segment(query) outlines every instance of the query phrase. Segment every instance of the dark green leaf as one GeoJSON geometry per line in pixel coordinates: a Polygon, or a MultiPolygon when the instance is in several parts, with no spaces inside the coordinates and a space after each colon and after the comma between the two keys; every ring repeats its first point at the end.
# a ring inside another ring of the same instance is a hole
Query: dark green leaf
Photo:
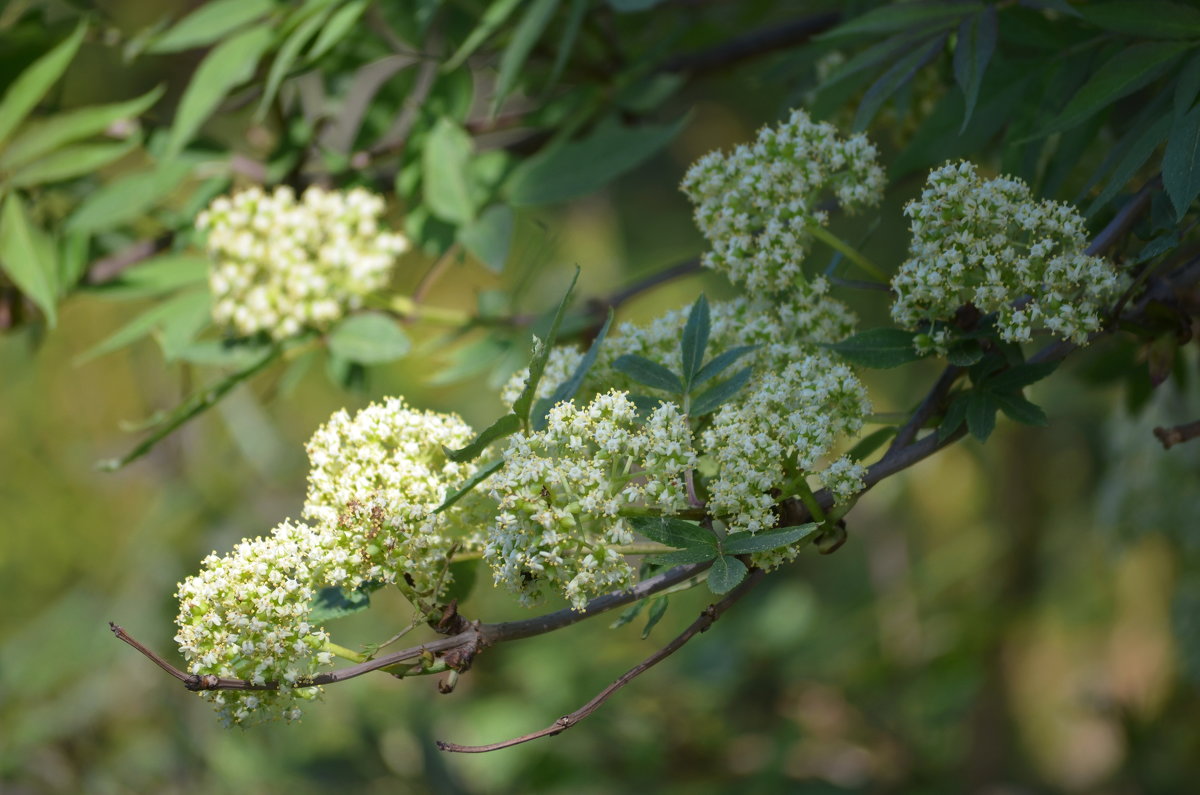
{"type": "Polygon", "coordinates": [[[660,4],[663,0],[607,0],[609,6],[619,13],[630,13],[648,10],[660,4]]]}
{"type": "Polygon", "coordinates": [[[948,36],[943,33],[934,37],[926,42],[916,45],[912,51],[889,68],[867,91],[858,106],[852,127],[855,132],[865,130],[885,102],[911,81],[918,70],[933,60],[936,55],[940,53],[948,36]]]}
{"type": "Polygon", "coordinates": [[[455,562],[449,564],[447,571],[449,583],[442,598],[443,603],[447,603],[453,600],[461,604],[470,596],[476,584],[479,580],[479,572],[483,562],[476,560],[464,560],[455,562]]]}
{"type": "Polygon", "coordinates": [[[686,122],[686,117],[672,124],[662,125],[644,125],[630,129],[611,123],[599,125],[589,137],[541,152],[522,163],[510,176],[505,187],[511,203],[518,206],[545,204],[562,201],[593,192],[622,174],[638,165],[660,150],[677,135],[686,122]]]}
{"type": "Polygon", "coordinates": [[[675,548],[682,549],[696,547],[715,550],[717,546],[716,538],[709,530],[696,524],[679,519],[662,516],[636,516],[629,519],[630,524],[635,531],[651,540],[675,548]]]}
{"type": "Polygon", "coordinates": [[[511,435],[520,430],[522,426],[520,418],[514,414],[508,414],[503,416],[482,432],[469,444],[463,448],[455,450],[445,447],[443,449],[448,458],[452,461],[461,463],[472,460],[482,453],[493,442],[511,435]]]}
{"type": "Polygon", "coordinates": [[[522,391],[512,406],[513,413],[520,419],[522,424],[528,424],[537,389],[545,369],[551,351],[555,343],[565,310],[569,303],[580,272],[578,265],[562,299],[557,307],[545,339],[539,350],[537,350],[529,366],[529,375],[522,391]]]}
{"type": "Polygon", "coordinates": [[[937,430],[939,442],[945,441],[962,425],[966,417],[967,399],[968,393],[958,393],[948,407],[942,422],[937,430]]]}
{"type": "Polygon", "coordinates": [[[496,204],[487,208],[473,221],[461,227],[458,231],[458,239],[469,252],[494,274],[502,272],[510,251],[515,221],[515,217],[511,208],[502,204],[496,204]]]}
{"type": "Polygon", "coordinates": [[[706,298],[702,293],[691,308],[683,332],[680,344],[682,371],[683,391],[690,391],[696,376],[702,367],[707,347],[711,326],[709,306],[706,298]]]}
{"type": "Polygon", "coordinates": [[[999,407],[1007,416],[1015,421],[1028,425],[1043,426],[1048,422],[1045,412],[1038,406],[1017,393],[1000,393],[996,392],[991,395],[999,407]]]}
{"type": "Polygon", "coordinates": [[[1162,0],[1125,0],[1118,2],[1091,2],[1078,5],[1078,12],[1085,20],[1098,27],[1115,32],[1127,37],[1165,38],[1195,38],[1200,36],[1200,11],[1193,6],[1162,0]]]}
{"type": "Polygon", "coordinates": [[[11,187],[23,187],[47,184],[92,174],[136,149],[140,143],[137,137],[131,137],[125,141],[117,143],[82,144],[61,149],[15,170],[8,182],[11,187]]]}
{"type": "Polygon", "coordinates": [[[472,139],[462,128],[449,118],[442,117],[437,122],[426,140],[422,155],[425,203],[436,217],[454,224],[465,224],[474,218],[476,209],[469,183],[468,169],[473,147],[472,139]]]}
{"type": "Polygon", "coordinates": [[[0,145],[6,140],[63,74],[74,57],[87,30],[87,22],[80,22],[72,33],[62,42],[35,61],[10,83],[0,103],[0,145]]]}
{"type": "Polygon", "coordinates": [[[1185,114],[1177,116],[1172,124],[1163,160],[1162,175],[1164,187],[1171,200],[1176,212],[1176,220],[1182,220],[1192,202],[1200,192],[1200,106],[1185,114]]]}
{"type": "Polygon", "coordinates": [[[524,14],[513,33],[512,39],[501,56],[495,91],[492,102],[492,113],[497,110],[514,87],[518,76],[525,64],[529,54],[543,34],[558,7],[560,0],[533,0],[527,4],[524,14]]]}
{"type": "Polygon", "coordinates": [[[566,23],[557,43],[557,52],[547,83],[548,89],[556,84],[573,52],[582,24],[587,12],[589,0],[570,0],[570,6],[566,23]]]}
{"type": "Polygon", "coordinates": [[[283,80],[288,74],[297,60],[301,51],[325,24],[327,19],[334,9],[333,5],[328,5],[309,17],[289,33],[277,52],[268,71],[263,91],[255,116],[256,120],[261,121],[265,116],[276,96],[283,80]]]}
{"type": "Polygon", "coordinates": [[[689,413],[693,417],[699,417],[713,412],[744,388],[752,376],[752,368],[747,367],[739,371],[725,381],[717,384],[702,393],[692,402],[689,413]]]}
{"type": "Polygon", "coordinates": [[[56,323],[57,279],[57,264],[52,257],[53,252],[43,245],[39,245],[38,238],[45,234],[32,225],[19,194],[13,193],[3,200],[3,206],[0,210],[0,268],[25,295],[42,310],[50,327],[54,327],[56,323]]]}
{"type": "Polygon", "coordinates": [[[175,52],[213,44],[237,29],[263,16],[272,10],[275,4],[269,0],[213,0],[200,6],[150,43],[145,51],[149,53],[162,53],[175,52]]]}
{"type": "Polygon", "coordinates": [[[681,549],[671,552],[653,555],[652,561],[666,567],[672,567],[680,565],[704,562],[711,560],[720,553],[716,546],[708,547],[695,546],[681,549]]]}
{"type": "Polygon", "coordinates": [[[244,30],[223,41],[209,52],[199,64],[180,101],[162,159],[168,162],[178,155],[233,88],[251,78],[258,60],[271,43],[273,36],[270,26],[259,26],[244,30]]]}
{"type": "Polygon", "coordinates": [[[383,587],[383,583],[375,581],[368,581],[349,591],[339,587],[326,587],[319,590],[311,602],[308,620],[311,624],[319,626],[328,621],[358,612],[369,607],[371,593],[383,587]]]}
{"type": "Polygon", "coordinates": [[[997,38],[997,13],[994,5],[989,5],[979,13],[962,21],[959,28],[953,63],[955,79],[964,94],[965,112],[960,132],[966,129],[975,107],[986,69],[994,52],[997,38]]]}
{"type": "Polygon", "coordinates": [[[915,333],[896,328],[882,327],[860,332],[839,342],[825,345],[853,364],[871,368],[891,368],[923,358],[914,348],[915,333]]]}
{"type": "Polygon", "coordinates": [[[738,533],[727,536],[722,544],[722,551],[728,555],[735,555],[759,553],[795,544],[801,541],[810,541],[820,528],[816,522],[797,526],[773,529],[754,533],[738,533]]]}
{"type": "Polygon", "coordinates": [[[874,431],[861,439],[847,452],[847,456],[856,461],[863,461],[891,438],[897,434],[898,430],[895,426],[884,426],[874,431]]]}
{"type": "Polygon", "coordinates": [[[666,401],[662,398],[643,395],[631,394],[626,397],[630,402],[634,404],[641,418],[647,417],[666,401]]]}
{"type": "Polygon", "coordinates": [[[972,390],[966,394],[966,418],[969,431],[981,442],[985,441],[990,435],[995,425],[995,416],[998,405],[991,394],[980,390],[972,390]]]}
{"type": "Polygon", "coordinates": [[[828,40],[864,35],[874,35],[896,31],[905,31],[919,26],[934,25],[947,28],[957,24],[959,20],[982,9],[984,4],[976,2],[939,2],[921,3],[887,4],[848,21],[828,32],[817,36],[816,40],[828,40]]]}
{"type": "Polygon", "coordinates": [[[1176,80],[1173,101],[1174,114],[1179,115],[1187,112],[1193,105],[1200,92],[1200,51],[1189,59],[1182,69],[1180,69],[1176,80]]]}
{"type": "Polygon", "coordinates": [[[707,579],[709,588],[714,594],[721,595],[729,592],[744,580],[747,573],[747,568],[738,558],[727,555],[722,555],[714,560],[707,579]]]}
{"type": "Polygon", "coordinates": [[[328,335],[328,348],[333,354],[351,361],[367,365],[378,364],[394,361],[406,355],[412,347],[409,338],[395,319],[380,313],[362,313],[349,316],[336,325],[328,335]]]}
{"type": "Polygon", "coordinates": [[[1086,214],[1090,216],[1106,204],[1121,191],[1150,158],[1158,147],[1168,136],[1172,123],[1172,116],[1169,112],[1141,127],[1130,131],[1130,137],[1136,133],[1136,137],[1127,142],[1124,137],[1118,144],[1119,159],[1104,189],[1088,207],[1086,214]]]}
{"type": "Polygon", "coordinates": [[[613,369],[627,375],[639,383],[652,388],[659,389],[675,394],[680,394],[683,390],[683,385],[679,377],[665,366],[644,357],[633,354],[624,354],[613,361],[613,369]]]}
{"type": "Polygon", "coordinates": [[[723,352],[706,363],[694,377],[691,384],[693,388],[702,384],[721,373],[743,356],[759,347],[758,345],[748,345],[733,348],[723,352]]]}
{"type": "Polygon", "coordinates": [[[522,0],[496,0],[490,3],[481,16],[479,23],[455,53],[442,65],[441,70],[447,72],[454,70],[460,65],[486,40],[501,26],[512,12],[521,5],[522,0]]]}
{"type": "Polygon", "coordinates": [[[444,500],[433,512],[435,514],[440,513],[452,506],[473,489],[493,474],[501,469],[505,463],[504,459],[499,459],[480,466],[471,477],[466,480],[461,487],[447,495],[444,500]]]}
{"type": "Polygon", "coordinates": [[[610,308],[605,322],[597,335],[593,340],[587,351],[568,379],[558,386],[549,398],[544,400],[545,406],[541,405],[543,401],[539,401],[535,408],[533,426],[534,430],[542,430],[546,425],[546,416],[549,409],[561,402],[573,399],[582,385],[584,379],[594,363],[613,321],[614,311],[610,308]]]}
{"type": "Polygon", "coordinates": [[[1145,263],[1153,260],[1160,256],[1177,248],[1181,241],[1179,229],[1172,229],[1171,231],[1155,238],[1144,245],[1130,264],[1136,265],[1145,263]]]}
{"type": "Polygon", "coordinates": [[[978,339],[955,340],[948,348],[946,358],[949,363],[961,367],[968,367],[980,361],[984,354],[978,339]]]}
{"type": "Polygon", "coordinates": [[[1037,363],[1021,364],[982,380],[989,389],[996,391],[1007,391],[1018,390],[1037,382],[1049,376],[1058,366],[1058,362],[1043,362],[1037,363]]]}
{"type": "Polygon", "coordinates": [[[647,639],[652,630],[665,614],[667,610],[669,602],[669,597],[664,595],[654,598],[650,603],[650,607],[647,622],[642,631],[641,637],[643,640],[647,639]]]}

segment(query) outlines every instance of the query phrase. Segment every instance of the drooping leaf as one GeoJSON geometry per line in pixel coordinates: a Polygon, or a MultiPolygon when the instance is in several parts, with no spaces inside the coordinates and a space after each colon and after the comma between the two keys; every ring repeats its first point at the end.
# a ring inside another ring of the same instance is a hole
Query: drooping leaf
{"type": "Polygon", "coordinates": [[[274,8],[272,0],[214,0],[200,6],[153,40],[146,48],[147,53],[170,53],[214,44],[234,31],[264,16],[274,8]]]}
{"type": "Polygon", "coordinates": [[[245,82],[252,77],[257,62],[271,42],[273,35],[270,26],[256,26],[242,31],[221,42],[206,55],[197,68],[182,96],[163,154],[163,159],[169,161],[178,155],[233,88],[245,82]]]}
{"type": "Polygon", "coordinates": [[[955,79],[963,93],[965,104],[965,111],[960,133],[967,128],[977,101],[985,72],[994,52],[997,38],[997,13],[994,5],[989,5],[979,13],[963,20],[959,27],[953,62],[955,79]]]}
{"type": "Polygon", "coordinates": [[[352,315],[344,319],[331,330],[328,337],[328,346],[332,353],[348,360],[366,365],[380,364],[394,361],[406,355],[412,346],[407,335],[395,319],[384,314],[371,312],[352,315]]]}
{"type": "Polygon", "coordinates": [[[1002,393],[996,392],[991,395],[999,407],[1009,418],[1024,424],[1036,426],[1044,426],[1049,422],[1043,409],[1016,393],[1002,393]]]}
{"type": "Polygon", "coordinates": [[[987,440],[995,426],[995,416],[998,406],[992,394],[981,390],[972,390],[966,394],[966,417],[968,428],[972,435],[982,442],[987,440]]]}
{"type": "Polygon", "coordinates": [[[650,601],[649,611],[646,623],[642,631],[641,636],[643,640],[647,639],[652,630],[666,613],[669,603],[669,597],[665,595],[660,595],[650,601]]]}
{"type": "Polygon", "coordinates": [[[683,391],[690,391],[697,374],[701,369],[706,352],[711,326],[709,307],[706,297],[702,293],[690,309],[680,342],[683,391]]]}
{"type": "Polygon", "coordinates": [[[944,46],[947,35],[942,33],[914,46],[911,52],[896,62],[880,76],[864,95],[858,106],[852,127],[855,132],[865,130],[886,101],[912,80],[918,70],[934,59],[944,46]]]}
{"type": "Polygon", "coordinates": [[[1200,193],[1200,106],[1184,114],[1177,116],[1172,124],[1163,158],[1162,178],[1164,187],[1175,209],[1177,221],[1182,220],[1192,202],[1200,193]]]}
{"type": "Polygon", "coordinates": [[[515,414],[510,413],[502,416],[480,434],[466,447],[455,450],[443,447],[446,456],[452,461],[459,463],[474,460],[493,442],[511,435],[522,428],[522,420],[515,414]]]}
{"type": "Polygon", "coordinates": [[[544,407],[540,405],[535,407],[533,422],[533,430],[542,430],[546,425],[546,417],[549,409],[561,402],[573,399],[582,385],[584,379],[594,364],[613,321],[614,311],[610,308],[605,322],[591,344],[589,348],[568,379],[558,386],[549,398],[544,401],[544,407]]]}
{"type": "Polygon", "coordinates": [[[7,184],[15,188],[54,183],[91,174],[125,156],[137,148],[140,142],[135,136],[122,142],[86,144],[65,147],[15,170],[7,184]]]}
{"type": "Polygon", "coordinates": [[[914,347],[915,332],[889,327],[881,327],[863,331],[838,342],[824,345],[851,363],[868,368],[883,369],[899,366],[923,358],[914,347]]]}
{"type": "Polygon", "coordinates": [[[696,524],[679,519],[663,516],[637,516],[629,518],[629,523],[635,531],[652,540],[674,548],[683,549],[695,547],[715,550],[717,546],[716,538],[711,531],[696,524]]]}
{"type": "Polygon", "coordinates": [[[727,536],[722,545],[723,552],[728,555],[750,554],[768,551],[813,539],[820,526],[816,523],[808,523],[803,525],[768,530],[755,533],[738,533],[727,536]]]}
{"type": "Polygon", "coordinates": [[[707,581],[711,592],[718,595],[722,595],[730,591],[743,581],[747,573],[747,568],[738,558],[728,555],[722,555],[715,559],[709,573],[707,581]]]}
{"type": "Polygon", "coordinates": [[[511,208],[503,204],[494,204],[483,211],[477,218],[459,228],[457,235],[459,242],[486,267],[494,273],[502,272],[510,252],[516,218],[511,208]]]}
{"type": "Polygon", "coordinates": [[[1091,216],[1115,197],[1125,188],[1136,173],[1140,170],[1170,133],[1172,122],[1171,114],[1165,113],[1143,127],[1130,131],[1130,135],[1136,133],[1136,137],[1127,142],[1124,138],[1118,144],[1117,151],[1120,156],[1105,187],[1087,208],[1086,215],[1091,216]]]}
{"type": "Polygon", "coordinates": [[[511,174],[504,186],[512,205],[521,206],[555,203],[593,192],[622,174],[640,164],[660,150],[676,136],[686,123],[686,117],[672,124],[623,127],[612,123],[602,124],[587,138],[544,151],[525,161],[511,174]]]}
{"type": "Polygon", "coordinates": [[[0,268],[27,297],[43,311],[49,326],[53,328],[56,324],[57,278],[57,266],[46,246],[38,244],[38,236],[43,234],[32,225],[20,195],[12,193],[3,202],[3,206],[0,210],[0,268]]]}
{"type": "Polygon", "coordinates": [[[719,354],[704,365],[692,380],[691,385],[694,388],[719,375],[745,355],[758,348],[758,344],[734,347],[719,354]]]}
{"type": "Polygon", "coordinates": [[[678,394],[683,392],[683,384],[678,375],[663,365],[636,354],[625,354],[615,359],[612,368],[630,377],[639,383],[649,387],[666,391],[672,394],[678,394]]]}
{"type": "Polygon", "coordinates": [[[617,629],[630,623],[637,617],[647,604],[650,599],[641,599],[628,607],[609,625],[609,629],[617,629]]]}
{"type": "Polygon", "coordinates": [[[747,367],[739,371],[728,379],[713,386],[699,395],[692,401],[689,414],[694,417],[699,417],[714,412],[744,388],[752,376],[752,368],[747,367]]]}
{"type": "Polygon", "coordinates": [[[492,110],[494,114],[512,90],[529,54],[543,34],[558,7],[560,0],[534,0],[526,4],[525,12],[513,33],[511,40],[501,56],[494,96],[492,102],[492,110]]]}
{"type": "Polygon", "coordinates": [[[73,32],[62,42],[32,63],[8,86],[0,103],[0,144],[4,143],[25,119],[30,112],[64,73],[78,50],[87,29],[86,22],[80,22],[73,32]]]}
{"type": "Polygon", "coordinates": [[[493,474],[501,469],[505,463],[504,459],[499,459],[480,466],[473,475],[469,478],[457,489],[447,494],[443,501],[432,513],[436,514],[444,511],[452,506],[473,489],[493,474]]]}
{"type": "Polygon", "coordinates": [[[948,406],[941,424],[939,425],[937,433],[939,442],[944,441],[957,431],[966,419],[967,399],[968,393],[958,393],[948,406]]]}
{"type": "Polygon", "coordinates": [[[529,375],[521,393],[513,404],[512,411],[520,420],[523,425],[529,423],[537,388],[543,375],[548,358],[557,338],[558,331],[580,273],[578,265],[573,275],[571,282],[557,307],[545,340],[535,354],[529,366],[529,375]]]}

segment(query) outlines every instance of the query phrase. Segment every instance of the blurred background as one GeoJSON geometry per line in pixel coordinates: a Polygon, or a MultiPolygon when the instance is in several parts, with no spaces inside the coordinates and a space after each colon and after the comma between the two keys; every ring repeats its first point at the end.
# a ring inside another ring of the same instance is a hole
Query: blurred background
{"type": "MultiPolygon", "coordinates": [[[[166,365],[150,340],[80,365],[78,356],[148,305],[84,294],[67,300],[53,334],[26,327],[0,337],[0,790],[13,793],[428,792],[930,793],[1183,792],[1200,776],[1200,581],[1187,578],[1200,524],[1200,443],[1162,450],[1150,429],[1194,419],[1199,397],[1193,356],[1181,380],[1135,394],[1107,376],[1136,357],[1115,340],[1073,358],[1031,396],[1052,418],[1047,429],[1002,423],[986,447],[969,439],[873,489],[849,516],[849,541],[831,557],[809,554],[772,576],[715,627],[621,692],[581,726],[565,734],[485,756],[442,755],[433,742],[487,743],[540,728],[581,703],[688,624],[707,602],[705,589],[672,596],[667,615],[644,641],[640,621],[612,630],[606,618],[485,652],[451,695],[438,695],[434,680],[369,676],[330,688],[299,724],[223,730],[209,707],[110,635],[110,619],[174,660],[174,587],[202,560],[301,512],[307,463],[302,444],[332,412],[398,393],[417,407],[459,412],[478,428],[498,415],[497,372],[434,330],[413,325],[414,353],[394,366],[371,369],[357,390],[340,389],[316,366],[283,390],[277,375],[253,379],[125,471],[100,473],[94,463],[126,451],[140,437],[122,429],[184,399],[199,383],[186,366],[166,365]]],[[[665,152],[596,196],[519,215],[510,269],[498,277],[470,259],[455,264],[426,300],[432,305],[472,309],[483,292],[524,284],[524,311],[548,310],[578,263],[581,297],[600,295],[696,255],[702,246],[677,185],[689,163],[711,149],[746,140],[794,101],[744,73],[686,90],[671,100],[693,116],[665,152]]],[[[145,90],[165,67],[186,74],[191,64],[168,59],[128,67],[86,47],[62,90],[82,103],[145,90]]],[[[623,306],[619,320],[645,320],[706,293],[713,299],[733,293],[718,277],[699,275],[674,281],[623,306]]],[[[351,647],[389,637],[410,615],[400,599],[381,591],[371,609],[335,624],[337,642],[351,647]]],[[[937,375],[932,363],[867,377],[878,412],[906,411],[937,375]]],[[[895,186],[867,251],[893,266],[907,239],[899,207],[920,188],[917,176],[895,186]]],[[[484,586],[461,609],[465,615],[491,621],[526,615],[508,596],[484,586]]],[[[135,2],[107,2],[107,13],[135,29],[153,16],[135,2]]],[[[887,308],[875,293],[843,296],[867,319],[882,320],[887,308]]],[[[414,285],[430,262],[418,252],[403,260],[397,282],[414,285]]]]}

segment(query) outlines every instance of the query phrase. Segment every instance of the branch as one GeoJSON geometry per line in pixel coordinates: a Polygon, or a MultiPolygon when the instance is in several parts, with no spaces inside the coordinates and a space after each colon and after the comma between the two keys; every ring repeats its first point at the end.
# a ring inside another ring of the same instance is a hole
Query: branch
{"type": "Polygon", "coordinates": [[[468,746],[442,741],[437,742],[438,749],[445,751],[464,753],[483,753],[510,747],[544,737],[556,735],[574,726],[597,710],[606,700],[634,679],[681,648],[695,636],[706,631],[726,611],[760,581],[764,574],[763,570],[755,568],[751,570],[745,580],[719,602],[709,605],[691,625],[669,643],[626,672],[579,709],[562,717],[544,729],[504,741],[486,745],[468,746]]]}
{"type": "Polygon", "coordinates": [[[1153,432],[1165,449],[1169,449],[1173,446],[1200,437],[1200,420],[1189,423],[1183,424],[1168,428],[1162,426],[1154,428],[1153,432]]]}

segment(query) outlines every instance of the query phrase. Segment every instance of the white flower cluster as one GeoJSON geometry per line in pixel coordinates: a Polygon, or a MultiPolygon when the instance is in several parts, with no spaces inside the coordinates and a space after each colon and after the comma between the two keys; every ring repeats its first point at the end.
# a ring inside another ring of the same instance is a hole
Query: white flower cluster
{"type": "Polygon", "coordinates": [[[209,275],[214,322],[244,336],[265,333],[275,339],[290,338],[306,328],[325,329],[350,310],[360,307],[363,297],[387,284],[395,257],[409,248],[406,237],[380,230],[379,220],[385,208],[383,199],[358,187],[346,192],[332,192],[310,186],[298,201],[290,187],[278,187],[270,195],[255,187],[216,200],[196,218],[196,228],[207,232],[207,247],[214,263],[209,275]]]}
{"type": "Polygon", "coordinates": [[[318,687],[294,688],[295,683],[313,675],[318,667],[332,662],[329,653],[322,650],[328,635],[307,621],[314,592],[310,528],[284,521],[269,537],[243,541],[226,557],[211,555],[204,560],[201,572],[181,582],[176,595],[181,602],[176,639],[192,674],[246,679],[254,683],[280,682],[280,689],[257,691],[200,691],[201,696],[213,702],[226,725],[283,717],[291,721],[301,716],[297,702],[317,697],[318,687]]]}
{"type": "Polygon", "coordinates": [[[639,424],[636,409],[623,392],[610,391],[581,406],[566,401],[551,409],[545,430],[512,436],[507,447],[505,466],[488,481],[499,511],[489,532],[484,556],[494,571],[495,582],[519,593],[523,604],[536,604],[551,589],[561,592],[576,609],[583,609],[589,597],[633,585],[634,570],[616,547],[634,542],[634,535],[622,511],[649,508],[671,513],[687,506],[683,473],[695,464],[689,426],[674,404],[662,404],[639,424]]]}
{"type": "Polygon", "coordinates": [[[884,172],[877,162],[877,150],[861,133],[843,141],[831,124],[813,122],[803,110],[794,110],[786,121],[760,130],[754,143],[736,146],[731,153],[713,152],[700,159],[686,173],[681,188],[695,206],[695,222],[713,249],[702,258],[705,266],[725,272],[729,279],[755,294],[788,291],[802,276],[801,264],[813,244],[813,228],[828,224],[828,213],[819,207],[824,193],[831,193],[845,210],[851,211],[880,202],[885,182],[884,172]]]}
{"type": "Polygon", "coordinates": [[[314,434],[306,447],[311,465],[304,516],[318,528],[323,582],[348,588],[369,580],[392,583],[403,577],[415,594],[433,597],[446,582],[445,559],[452,545],[453,512],[432,515],[450,490],[469,477],[473,466],[449,461],[442,447],[462,448],[474,438],[473,430],[457,416],[410,409],[399,397],[369,406],[352,417],[342,409],[314,434]]]}
{"type": "Polygon", "coordinates": [[[899,325],[914,328],[926,323],[934,324],[928,339],[918,341],[922,347],[944,351],[947,337],[935,324],[950,321],[961,306],[971,303],[982,313],[997,313],[999,334],[1008,341],[1027,341],[1041,328],[1082,345],[1100,326],[1103,307],[1118,290],[1117,271],[1107,260],[1087,255],[1085,222],[1071,205],[1035,200],[1026,184],[1017,178],[981,179],[971,162],[949,163],[931,172],[922,196],[908,204],[905,211],[912,219],[910,256],[891,282],[896,295],[891,314],[899,325]]]}

